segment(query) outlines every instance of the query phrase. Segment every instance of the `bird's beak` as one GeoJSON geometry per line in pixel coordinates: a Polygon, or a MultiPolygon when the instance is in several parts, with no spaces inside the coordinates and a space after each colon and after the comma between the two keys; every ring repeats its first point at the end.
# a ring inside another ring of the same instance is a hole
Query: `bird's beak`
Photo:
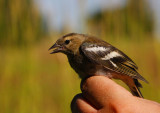
{"type": "Polygon", "coordinates": [[[49,48],[49,50],[54,49],[50,54],[52,54],[60,52],[63,50],[61,46],[56,43],[54,45],[49,48]]]}

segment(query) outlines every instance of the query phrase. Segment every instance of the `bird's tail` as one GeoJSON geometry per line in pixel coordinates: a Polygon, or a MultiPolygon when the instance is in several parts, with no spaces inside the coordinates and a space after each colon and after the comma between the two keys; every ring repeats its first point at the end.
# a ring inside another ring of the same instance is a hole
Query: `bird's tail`
{"type": "Polygon", "coordinates": [[[134,80],[135,85],[131,87],[130,86],[131,93],[135,96],[142,98],[143,98],[143,96],[139,88],[140,86],[142,89],[142,85],[137,81],[139,80],[135,79],[134,80]]]}

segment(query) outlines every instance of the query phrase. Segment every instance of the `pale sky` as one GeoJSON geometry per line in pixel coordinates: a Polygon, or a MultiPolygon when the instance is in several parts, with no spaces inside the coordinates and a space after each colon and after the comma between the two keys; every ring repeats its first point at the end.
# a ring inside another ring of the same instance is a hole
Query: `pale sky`
{"type": "MultiPolygon", "coordinates": [[[[85,24],[84,21],[86,17],[90,14],[95,12],[99,10],[114,10],[114,8],[118,8],[125,7],[127,0],[34,0],[36,5],[38,6],[42,14],[49,24],[50,29],[52,32],[53,28],[55,30],[60,30],[64,24],[68,24],[66,25],[71,27],[70,28],[74,30],[73,32],[83,32],[83,29],[82,29],[85,24]]],[[[160,35],[160,0],[146,0],[148,1],[154,15],[153,15],[155,19],[155,31],[154,29],[155,35],[160,35]]]]}
{"type": "Polygon", "coordinates": [[[114,8],[121,7],[125,6],[125,1],[127,0],[35,0],[36,2],[34,3],[38,4],[40,10],[47,20],[49,21],[51,29],[53,28],[56,30],[60,29],[67,21],[67,25],[69,24],[71,28],[72,28],[75,30],[80,30],[80,24],[83,24],[83,22],[86,16],[97,11],[101,9],[107,9],[109,10],[114,8]]]}

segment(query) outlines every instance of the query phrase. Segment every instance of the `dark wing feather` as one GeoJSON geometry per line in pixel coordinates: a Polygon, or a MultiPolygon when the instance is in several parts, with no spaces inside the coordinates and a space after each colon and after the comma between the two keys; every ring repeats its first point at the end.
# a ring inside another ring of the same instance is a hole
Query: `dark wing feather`
{"type": "Polygon", "coordinates": [[[104,41],[101,45],[100,43],[98,44],[94,44],[91,42],[86,42],[82,44],[80,48],[82,52],[83,52],[85,56],[93,62],[97,63],[104,66],[106,68],[110,70],[130,76],[133,78],[142,80],[148,83],[148,81],[146,80],[136,71],[138,68],[134,62],[126,55],[122,52],[116,48],[107,43],[105,45],[104,41]],[[112,52],[114,52],[112,51],[116,52],[117,56],[113,56],[109,59],[110,58],[106,59],[102,59],[107,55],[111,53],[112,52]],[[106,51],[102,50],[99,50],[98,52],[98,48],[102,48],[102,46],[105,50],[106,48],[106,51]],[[89,48],[94,48],[94,49],[89,51],[88,47],[89,48]],[[97,50],[95,50],[96,48],[97,46],[97,50]]]}

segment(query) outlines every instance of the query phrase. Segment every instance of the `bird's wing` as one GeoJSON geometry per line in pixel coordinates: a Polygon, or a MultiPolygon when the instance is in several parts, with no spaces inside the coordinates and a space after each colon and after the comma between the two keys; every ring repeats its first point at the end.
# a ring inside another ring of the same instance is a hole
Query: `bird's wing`
{"type": "Polygon", "coordinates": [[[148,82],[136,71],[138,68],[134,62],[126,55],[122,52],[116,48],[107,43],[105,45],[104,41],[101,45],[101,43],[96,44],[88,42],[86,42],[82,44],[80,48],[82,52],[87,58],[93,62],[97,63],[104,66],[106,68],[110,70],[130,76],[136,79],[140,79],[146,82],[148,82]]]}

